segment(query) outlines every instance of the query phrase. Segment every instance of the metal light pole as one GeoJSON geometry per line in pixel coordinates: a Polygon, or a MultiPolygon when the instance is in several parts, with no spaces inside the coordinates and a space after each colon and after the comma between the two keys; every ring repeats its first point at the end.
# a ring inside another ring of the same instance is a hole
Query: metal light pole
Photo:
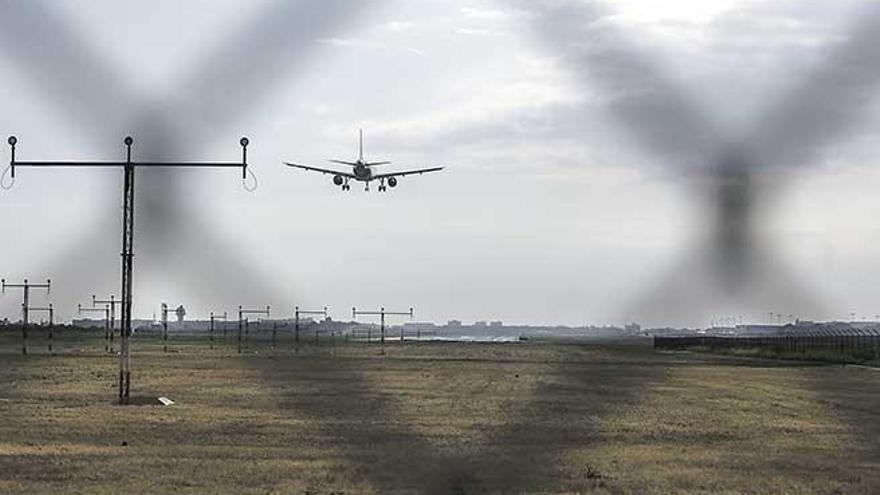
{"type": "Polygon", "coordinates": [[[108,304],[110,309],[109,328],[109,351],[113,353],[113,346],[115,330],[115,323],[116,305],[119,304],[121,305],[122,301],[115,299],[115,295],[111,295],[109,299],[105,300],[98,300],[94,294],[92,296],[93,308],[99,304],[108,304]]]}
{"type": "Polygon", "coordinates": [[[226,336],[226,328],[227,314],[225,311],[222,316],[216,315],[212,312],[210,314],[210,326],[209,330],[210,334],[210,349],[214,350],[213,349],[214,337],[214,331],[215,327],[214,322],[221,319],[224,323],[223,333],[223,337],[224,343],[226,336]]]}
{"type": "Polygon", "coordinates": [[[295,352],[298,353],[300,340],[300,331],[299,318],[301,314],[306,315],[323,315],[324,319],[327,320],[328,309],[326,305],[322,311],[312,310],[301,310],[299,306],[295,306],[295,352]]]}
{"type": "Polygon", "coordinates": [[[29,312],[30,308],[29,303],[30,289],[46,289],[48,295],[50,291],[51,282],[48,278],[45,284],[30,284],[26,278],[22,284],[7,284],[5,279],[0,279],[0,286],[3,294],[7,288],[19,289],[23,289],[23,301],[21,306],[22,312],[22,354],[26,356],[28,352],[27,345],[27,332],[29,312]]]}
{"type": "MultiPolygon", "coordinates": [[[[356,320],[358,315],[362,315],[366,316],[370,315],[375,316],[380,316],[381,325],[380,326],[381,333],[380,340],[382,347],[381,351],[384,355],[385,331],[385,319],[386,315],[409,316],[411,320],[413,316],[413,308],[410,308],[409,312],[387,312],[383,306],[379,311],[358,311],[354,306],[352,309],[352,317],[356,320]]],[[[403,340],[403,336],[401,334],[401,341],[403,340]]]]}
{"type": "Polygon", "coordinates": [[[110,307],[105,305],[105,309],[97,308],[85,308],[80,304],[78,304],[78,314],[82,314],[84,312],[103,312],[105,316],[105,352],[108,351],[106,335],[109,329],[110,321],[110,307]]]}
{"type": "Polygon", "coordinates": [[[122,289],[121,334],[122,346],[119,365],[119,402],[126,405],[129,401],[131,377],[130,338],[132,334],[131,313],[133,300],[132,289],[134,246],[134,225],[135,215],[134,190],[135,171],[137,167],[168,168],[203,168],[214,167],[229,168],[242,168],[242,179],[247,179],[247,148],[249,141],[246,137],[241,138],[242,158],[241,163],[225,162],[132,162],[133,139],[129,136],[124,139],[126,150],[126,159],[122,162],[99,162],[95,161],[83,162],[62,161],[56,162],[16,161],[16,152],[17,138],[13,135],[7,139],[11,149],[11,177],[15,178],[15,167],[110,167],[123,169],[123,207],[122,260],[122,289]]]}
{"type": "Polygon", "coordinates": [[[50,303],[45,307],[30,307],[28,311],[47,312],[49,317],[48,334],[48,352],[51,354],[53,350],[52,342],[53,338],[54,316],[54,311],[52,303],[50,303]]]}
{"type": "Polygon", "coordinates": [[[247,321],[243,319],[244,315],[248,315],[252,314],[265,316],[268,318],[270,315],[270,307],[268,306],[264,309],[243,309],[242,306],[239,306],[238,311],[238,353],[241,354],[242,350],[242,324],[247,324],[247,321]]]}
{"type": "Polygon", "coordinates": [[[167,353],[168,327],[168,322],[167,318],[169,310],[168,309],[168,305],[165,303],[161,303],[161,317],[163,329],[163,352],[167,353]]]}

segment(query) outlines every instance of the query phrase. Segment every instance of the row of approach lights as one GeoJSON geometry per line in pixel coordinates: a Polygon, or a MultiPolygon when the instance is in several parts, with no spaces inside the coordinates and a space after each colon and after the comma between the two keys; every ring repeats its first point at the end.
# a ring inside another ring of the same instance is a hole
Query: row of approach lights
{"type": "MultiPolygon", "coordinates": [[[[24,301],[22,305],[22,329],[23,335],[22,353],[27,356],[27,328],[29,323],[28,314],[33,311],[47,311],[49,315],[49,352],[52,352],[52,346],[54,319],[54,309],[50,302],[47,307],[32,307],[28,305],[30,289],[45,289],[49,291],[52,283],[48,278],[45,284],[33,284],[24,279],[24,284],[7,284],[3,278],[0,283],[4,294],[7,288],[19,288],[23,290],[24,296],[24,301]]],[[[115,307],[123,302],[112,295],[108,300],[98,300],[96,295],[92,295],[92,307],[83,307],[81,303],[76,306],[78,314],[91,312],[102,313],[107,323],[105,330],[105,351],[113,353],[113,342],[115,330],[115,307]],[[97,307],[104,303],[104,308],[97,307]]],[[[408,316],[412,318],[415,310],[411,307],[408,312],[398,312],[386,311],[384,307],[377,311],[358,311],[356,307],[352,307],[352,316],[355,320],[359,316],[380,316],[381,343],[385,341],[385,316],[408,316]]],[[[239,305],[238,310],[238,353],[242,353],[242,325],[247,328],[248,322],[247,315],[256,315],[269,317],[271,313],[270,305],[263,309],[245,309],[239,305]]],[[[303,310],[295,306],[295,342],[299,345],[300,337],[300,315],[322,315],[326,321],[328,317],[328,310],[326,306],[321,310],[303,310]]],[[[167,353],[168,327],[168,319],[169,308],[166,303],[162,303],[163,347],[167,353]]],[[[215,321],[229,321],[226,311],[221,315],[211,312],[209,329],[213,347],[213,337],[215,326],[215,321]]]]}

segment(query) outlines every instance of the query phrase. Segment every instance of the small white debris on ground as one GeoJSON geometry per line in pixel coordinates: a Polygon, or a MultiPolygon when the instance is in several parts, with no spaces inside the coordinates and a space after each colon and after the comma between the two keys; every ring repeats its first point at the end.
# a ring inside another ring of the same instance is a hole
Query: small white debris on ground
{"type": "Polygon", "coordinates": [[[174,404],[174,401],[166,397],[159,397],[158,400],[162,405],[169,406],[174,404]]]}

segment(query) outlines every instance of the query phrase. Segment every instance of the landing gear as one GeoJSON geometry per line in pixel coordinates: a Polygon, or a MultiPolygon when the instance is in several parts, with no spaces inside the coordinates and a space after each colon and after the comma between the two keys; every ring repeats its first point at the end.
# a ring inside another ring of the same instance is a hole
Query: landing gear
{"type": "Polygon", "coordinates": [[[380,184],[378,188],[379,192],[384,192],[388,189],[387,188],[385,184],[385,179],[380,179],[380,184]]]}
{"type": "Polygon", "coordinates": [[[341,185],[341,189],[344,191],[349,191],[350,189],[350,185],[348,184],[349,180],[348,178],[345,178],[343,184],[341,185]]]}

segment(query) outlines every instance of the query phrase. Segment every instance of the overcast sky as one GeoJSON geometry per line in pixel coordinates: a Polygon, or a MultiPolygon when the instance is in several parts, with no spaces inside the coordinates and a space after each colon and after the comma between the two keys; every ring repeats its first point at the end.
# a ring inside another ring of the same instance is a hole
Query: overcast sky
{"type": "MultiPolygon", "coordinates": [[[[329,307],[334,318],[349,318],[351,308],[416,309],[416,320],[498,319],[511,323],[705,325],[724,315],[765,322],[769,311],[809,318],[873,317],[879,313],[880,262],[877,258],[880,170],[873,159],[880,143],[873,60],[879,65],[869,2],[637,0],[527,2],[517,1],[258,2],[249,0],[39,2],[4,0],[0,34],[0,135],[19,135],[19,159],[115,159],[123,157],[122,136],[135,136],[135,158],[238,160],[238,137],[251,137],[250,161],[260,187],[248,193],[235,171],[201,171],[155,177],[139,174],[134,314],[148,318],[163,302],[186,305],[190,317],[271,303],[276,316],[292,315],[292,307],[329,307]],[[757,298],[749,287],[731,295],[694,257],[706,250],[714,193],[703,181],[731,145],[743,145],[755,158],[756,176],[772,176],[754,206],[767,261],[759,270],[779,285],[757,298]],[[355,159],[358,127],[364,128],[367,159],[393,161],[388,170],[444,164],[440,174],[404,178],[389,193],[339,190],[327,176],[286,168],[281,160],[325,166],[327,159],[355,159]]],[[[121,172],[101,170],[19,170],[13,188],[0,191],[0,273],[9,280],[54,278],[52,299],[62,319],[74,317],[76,303],[119,291],[121,172]]],[[[3,316],[18,318],[19,294],[7,291],[0,301],[3,316]]]]}

